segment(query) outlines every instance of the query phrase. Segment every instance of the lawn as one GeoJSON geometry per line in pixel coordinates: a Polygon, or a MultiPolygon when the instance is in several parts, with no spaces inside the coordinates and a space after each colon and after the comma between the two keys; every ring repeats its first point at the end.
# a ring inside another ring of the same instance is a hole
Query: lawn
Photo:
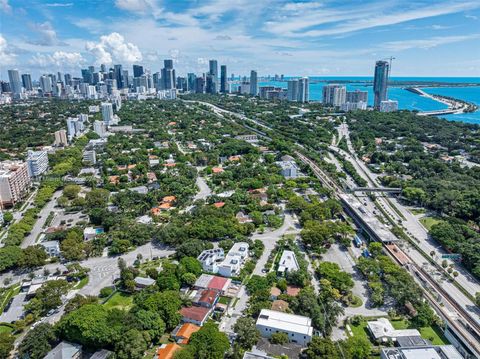
{"type": "Polygon", "coordinates": [[[1,289],[0,290],[0,313],[2,313],[9,300],[20,292],[20,285],[15,285],[7,288],[1,289]]]}
{"type": "Polygon", "coordinates": [[[116,293],[112,295],[108,301],[104,304],[106,308],[110,309],[115,308],[120,309],[127,310],[131,308],[133,304],[133,296],[129,294],[118,292],[116,292],[116,293]]]}
{"type": "Polygon", "coordinates": [[[87,275],[84,279],[83,277],[78,283],[74,285],[74,289],[78,289],[77,290],[81,289],[88,284],[89,280],[89,278],[87,275]]]}
{"type": "Polygon", "coordinates": [[[0,334],[3,333],[12,333],[13,329],[12,326],[11,326],[4,324],[0,324],[0,334]]]}
{"type": "MultiPolygon", "coordinates": [[[[435,325],[427,327],[417,328],[421,334],[421,337],[430,341],[435,345],[445,345],[450,343],[445,337],[439,327],[435,325]]],[[[395,329],[402,329],[413,328],[407,320],[399,320],[395,321],[390,321],[395,329]]]]}
{"type": "Polygon", "coordinates": [[[230,303],[231,299],[231,298],[223,296],[221,297],[220,297],[218,302],[222,304],[228,305],[230,303]]]}
{"type": "Polygon", "coordinates": [[[420,221],[425,228],[429,231],[433,225],[440,223],[442,220],[438,218],[434,217],[423,217],[419,219],[421,220],[420,221]]]}
{"type": "MultiPolygon", "coordinates": [[[[420,333],[422,338],[429,340],[433,345],[445,345],[450,344],[443,334],[441,330],[438,326],[434,325],[429,327],[423,327],[418,329],[420,333]]],[[[353,336],[363,337],[370,340],[367,327],[367,321],[365,320],[356,326],[350,323],[350,327],[352,331],[353,336]]],[[[404,329],[413,328],[408,320],[392,320],[391,322],[392,326],[396,329],[404,329]]],[[[373,318],[368,320],[374,320],[373,318]]]]}
{"type": "Polygon", "coordinates": [[[415,215],[423,214],[427,211],[425,209],[421,208],[413,208],[409,210],[411,211],[410,212],[414,214],[415,215]]]}

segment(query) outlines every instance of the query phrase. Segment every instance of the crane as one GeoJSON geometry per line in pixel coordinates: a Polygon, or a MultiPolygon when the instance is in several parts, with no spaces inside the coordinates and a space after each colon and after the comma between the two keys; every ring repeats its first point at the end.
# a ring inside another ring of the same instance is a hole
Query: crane
{"type": "Polygon", "coordinates": [[[389,78],[390,76],[392,65],[392,61],[396,59],[395,57],[391,56],[388,58],[386,58],[382,59],[386,61],[387,59],[389,62],[389,78]]]}

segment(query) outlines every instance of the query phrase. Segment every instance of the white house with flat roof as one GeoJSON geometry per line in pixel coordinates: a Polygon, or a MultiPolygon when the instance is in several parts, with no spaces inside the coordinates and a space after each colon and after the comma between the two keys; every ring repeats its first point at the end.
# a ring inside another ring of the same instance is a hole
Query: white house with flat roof
{"type": "Polygon", "coordinates": [[[379,318],[376,320],[367,322],[367,327],[374,339],[379,342],[396,341],[401,337],[421,337],[420,332],[416,329],[395,329],[387,318],[379,318]]]}
{"type": "Polygon", "coordinates": [[[201,262],[203,271],[213,273],[218,273],[218,266],[225,258],[224,250],[221,248],[211,249],[205,250],[196,258],[201,262]]]}
{"type": "Polygon", "coordinates": [[[287,273],[287,272],[298,271],[300,268],[296,256],[294,252],[289,250],[284,250],[280,259],[277,272],[283,275],[287,273]]]}
{"type": "Polygon", "coordinates": [[[391,348],[385,348],[381,349],[380,355],[381,359],[462,359],[463,357],[457,350],[453,345],[446,345],[436,346],[430,345],[428,346],[391,348]]]}
{"type": "Polygon", "coordinates": [[[234,244],[225,257],[225,259],[218,266],[218,273],[223,276],[227,277],[231,277],[236,276],[240,273],[240,270],[248,256],[249,247],[248,243],[242,242],[238,242],[234,244]]]}
{"type": "Polygon", "coordinates": [[[262,309],[256,323],[256,327],[263,337],[270,338],[273,334],[282,332],[287,334],[290,342],[296,343],[305,346],[312,340],[313,334],[313,328],[311,325],[311,319],[305,316],[295,315],[266,309],[262,309]]]}

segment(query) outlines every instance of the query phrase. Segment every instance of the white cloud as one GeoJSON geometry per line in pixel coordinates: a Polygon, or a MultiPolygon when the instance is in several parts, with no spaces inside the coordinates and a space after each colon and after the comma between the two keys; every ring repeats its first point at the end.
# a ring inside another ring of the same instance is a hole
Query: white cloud
{"type": "Polygon", "coordinates": [[[15,60],[16,56],[9,48],[6,39],[0,33],[0,57],[2,60],[2,64],[6,65],[13,64],[15,60]]]}
{"type": "Polygon", "coordinates": [[[455,13],[475,9],[480,7],[479,1],[467,1],[462,3],[454,2],[447,2],[410,9],[406,9],[402,11],[392,11],[388,3],[375,3],[367,5],[362,4],[360,7],[351,7],[341,10],[321,8],[305,11],[304,16],[297,16],[291,17],[288,13],[284,12],[273,21],[267,22],[263,30],[279,35],[283,35],[293,37],[317,37],[331,35],[339,35],[382,26],[394,25],[410,21],[455,13]],[[310,29],[308,28],[326,24],[332,24],[331,26],[320,29],[310,29]]]}
{"type": "Polygon", "coordinates": [[[147,13],[153,10],[156,11],[159,9],[157,2],[154,0],[116,0],[115,5],[119,8],[123,10],[130,11],[143,14],[147,13]]]}
{"type": "Polygon", "coordinates": [[[12,9],[10,5],[9,4],[8,0],[0,0],[0,10],[4,11],[6,13],[11,13],[12,11],[12,9]]]}
{"type": "Polygon", "coordinates": [[[447,36],[438,37],[434,37],[427,39],[422,39],[399,41],[395,41],[384,43],[383,46],[385,49],[393,51],[402,51],[412,49],[430,49],[439,46],[447,44],[476,39],[480,38],[480,34],[471,34],[473,35],[447,36]]]}
{"type": "Polygon", "coordinates": [[[114,32],[112,34],[106,35],[100,37],[100,42],[96,43],[90,41],[86,43],[86,50],[90,52],[95,58],[97,64],[112,64],[113,62],[124,63],[131,63],[141,61],[143,57],[138,47],[132,43],[126,42],[123,36],[118,33],[114,32]]]}
{"type": "Polygon", "coordinates": [[[58,68],[67,69],[77,69],[81,67],[85,62],[85,60],[81,54],[77,52],[72,52],[56,51],[52,54],[46,54],[38,53],[30,59],[30,64],[40,67],[45,68],[51,68],[54,66],[58,68]]]}
{"type": "Polygon", "coordinates": [[[73,6],[73,3],[69,2],[71,3],[47,3],[46,6],[49,7],[69,7],[73,6]]]}
{"type": "Polygon", "coordinates": [[[30,41],[30,43],[37,45],[43,46],[47,46],[66,45],[57,39],[57,34],[52,25],[48,22],[31,24],[31,28],[39,35],[39,39],[30,41]]]}

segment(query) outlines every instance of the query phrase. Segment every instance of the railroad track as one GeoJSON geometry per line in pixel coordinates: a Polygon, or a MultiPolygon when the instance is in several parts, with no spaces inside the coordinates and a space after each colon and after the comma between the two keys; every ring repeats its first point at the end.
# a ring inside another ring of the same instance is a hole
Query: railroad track
{"type": "MultiPolygon", "coordinates": [[[[468,312],[453,299],[448,292],[443,289],[423,268],[419,266],[403,251],[397,245],[397,250],[408,259],[408,263],[401,263],[395,254],[384,243],[384,246],[389,254],[396,262],[402,266],[406,265],[412,267],[415,275],[429,285],[455,310],[458,315],[459,319],[456,320],[450,317],[428,291],[424,289],[427,299],[439,310],[443,313],[450,326],[456,328],[458,332],[462,333],[465,340],[480,353],[480,326],[476,320],[472,320],[472,315],[468,312]]],[[[325,172],[319,168],[317,164],[301,153],[297,151],[295,153],[303,163],[309,165],[316,176],[322,183],[326,187],[332,191],[334,196],[338,199],[343,190],[337,184],[333,182],[325,172]]]]}

